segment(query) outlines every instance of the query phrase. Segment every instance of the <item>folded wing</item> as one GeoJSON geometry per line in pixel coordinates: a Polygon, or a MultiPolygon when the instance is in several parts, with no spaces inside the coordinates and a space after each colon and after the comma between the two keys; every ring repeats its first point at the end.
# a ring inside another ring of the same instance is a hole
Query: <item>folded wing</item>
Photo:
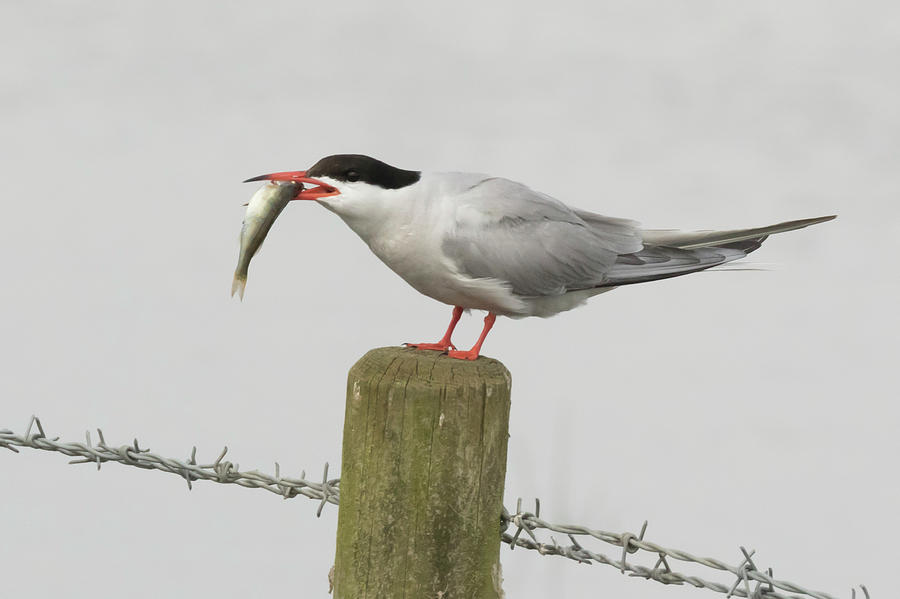
{"type": "Polygon", "coordinates": [[[460,196],[456,216],[457,227],[446,236],[442,244],[443,250],[463,274],[476,278],[491,278],[508,284],[514,293],[523,296],[560,295],[575,289],[585,289],[602,285],[621,254],[636,252],[642,248],[640,233],[634,221],[596,216],[590,225],[571,209],[555,199],[532,190],[523,185],[502,178],[487,178],[460,196]]]}
{"type": "Polygon", "coordinates": [[[495,279],[508,285],[515,294],[527,297],[553,296],[587,289],[625,285],[667,278],[703,270],[742,258],[759,247],[768,235],[802,228],[836,218],[829,216],[787,222],[765,227],[725,231],[640,230],[635,222],[572,209],[551,197],[534,191],[521,184],[499,178],[486,178],[459,196],[456,218],[457,227],[446,235],[442,243],[443,250],[463,274],[475,278],[495,279]]]}

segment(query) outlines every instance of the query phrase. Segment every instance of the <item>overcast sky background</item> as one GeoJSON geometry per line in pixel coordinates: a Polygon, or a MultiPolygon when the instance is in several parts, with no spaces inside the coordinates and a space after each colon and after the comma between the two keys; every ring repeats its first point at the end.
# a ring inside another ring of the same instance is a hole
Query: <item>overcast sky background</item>
{"type": "MultiPolygon", "coordinates": [[[[751,259],[768,271],[704,273],[615,291],[549,320],[498,321],[484,348],[514,374],[506,505],[539,496],[546,520],[635,532],[647,518],[652,542],[738,563],[740,544],[758,550],[756,563],[783,578],[844,597],[862,581],[880,598],[895,594],[898,482],[898,255],[900,248],[900,6],[895,2],[466,2],[425,6],[418,2],[157,2],[4,2],[0,6],[0,185],[3,263],[0,291],[0,425],[22,432],[32,412],[41,416],[48,434],[79,441],[87,428],[102,427],[110,444],[127,444],[134,436],[160,454],[212,460],[225,443],[241,468],[319,473],[325,460],[339,465],[346,371],[369,348],[440,337],[451,309],[419,295],[380,263],[339,219],[314,204],[290,204],[252,265],[244,303],[229,298],[243,206],[256,187],[239,181],[264,172],[304,168],[331,152],[367,153],[408,169],[479,171],[512,178],[587,210],[637,219],[651,227],[732,228],[837,213],[837,221],[772,238],[751,259]]],[[[338,510],[316,519],[314,502],[199,482],[189,494],[182,479],[123,467],[68,466],[62,454],[0,452],[0,586],[6,596],[57,597],[325,597],[338,510]]],[[[506,549],[501,553],[508,597],[689,598],[711,593],[624,577],[612,569],[506,549]]],[[[467,347],[480,330],[482,313],[466,318],[454,340],[467,347]]]]}

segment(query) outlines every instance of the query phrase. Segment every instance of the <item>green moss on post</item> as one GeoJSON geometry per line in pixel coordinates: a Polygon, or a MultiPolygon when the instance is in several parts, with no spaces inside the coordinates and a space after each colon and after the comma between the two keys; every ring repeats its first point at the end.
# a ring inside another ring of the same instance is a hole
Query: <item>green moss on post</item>
{"type": "Polygon", "coordinates": [[[451,359],[436,352],[397,348],[382,348],[369,351],[349,372],[344,430],[336,559],[334,573],[334,594],[337,599],[377,598],[444,599],[500,598],[499,572],[500,522],[505,475],[510,401],[510,376],[504,365],[486,357],[473,362],[451,359]]]}

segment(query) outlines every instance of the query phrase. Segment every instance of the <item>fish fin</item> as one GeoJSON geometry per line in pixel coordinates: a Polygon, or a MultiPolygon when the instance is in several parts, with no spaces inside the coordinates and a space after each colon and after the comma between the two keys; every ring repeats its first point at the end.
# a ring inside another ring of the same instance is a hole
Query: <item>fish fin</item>
{"type": "Polygon", "coordinates": [[[241,302],[243,299],[247,278],[236,275],[234,276],[231,294],[232,298],[238,292],[241,302]]]}

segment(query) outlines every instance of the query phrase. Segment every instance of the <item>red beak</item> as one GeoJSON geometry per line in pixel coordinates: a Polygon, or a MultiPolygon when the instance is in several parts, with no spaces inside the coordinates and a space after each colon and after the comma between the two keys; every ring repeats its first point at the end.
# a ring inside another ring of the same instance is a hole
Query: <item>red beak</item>
{"type": "Polygon", "coordinates": [[[302,189],[293,200],[315,200],[324,197],[339,195],[340,193],[337,189],[322,181],[313,178],[307,177],[307,171],[293,171],[291,172],[280,172],[262,175],[247,179],[243,182],[251,182],[267,180],[272,181],[289,181],[315,186],[302,189]]]}

